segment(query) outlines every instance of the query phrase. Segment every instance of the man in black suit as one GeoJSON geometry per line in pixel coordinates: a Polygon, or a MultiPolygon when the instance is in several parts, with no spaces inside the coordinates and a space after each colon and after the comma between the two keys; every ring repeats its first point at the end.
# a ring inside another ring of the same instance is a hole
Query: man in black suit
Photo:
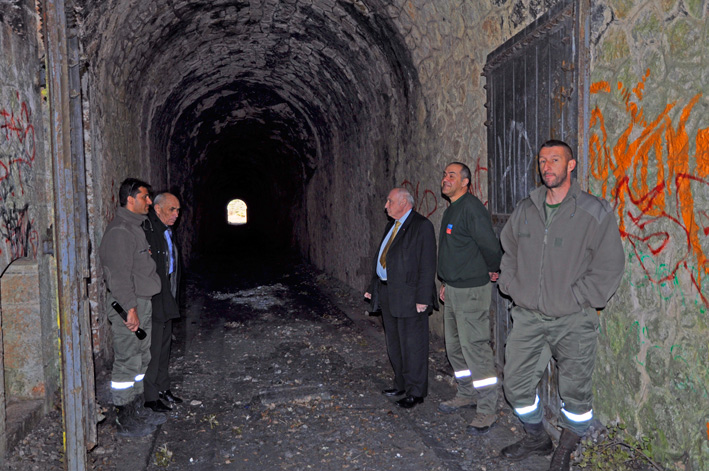
{"type": "Polygon", "coordinates": [[[372,301],[372,311],[381,308],[388,354],[395,375],[393,388],[382,391],[385,396],[407,395],[396,403],[403,408],[411,408],[423,402],[423,398],[427,395],[428,381],[429,328],[428,317],[433,308],[438,308],[435,283],[436,265],[436,243],[433,225],[428,219],[413,210],[414,199],[405,188],[395,188],[388,194],[385,210],[392,219],[386,227],[374,264],[374,272],[369,290],[363,295],[372,301]]]}
{"type": "Polygon", "coordinates": [[[148,219],[143,227],[152,257],[155,261],[162,288],[160,292],[152,297],[152,311],[151,358],[146,372],[144,394],[144,406],[156,412],[166,412],[172,409],[170,404],[184,402],[170,391],[169,363],[172,335],[172,321],[180,317],[177,292],[180,270],[179,256],[172,229],[178,218],[181,208],[177,197],[169,193],[161,193],[155,197],[152,210],[148,214],[148,219]]]}

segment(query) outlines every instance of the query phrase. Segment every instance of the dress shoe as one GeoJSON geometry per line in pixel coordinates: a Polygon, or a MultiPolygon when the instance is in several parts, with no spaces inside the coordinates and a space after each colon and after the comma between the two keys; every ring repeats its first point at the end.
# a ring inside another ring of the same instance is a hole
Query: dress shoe
{"type": "Polygon", "coordinates": [[[169,403],[173,403],[178,404],[182,403],[184,401],[182,399],[174,395],[170,390],[166,390],[166,391],[159,392],[159,398],[169,403]]]}
{"type": "Polygon", "coordinates": [[[395,402],[397,405],[403,408],[409,409],[414,407],[418,404],[424,403],[424,399],[421,397],[407,395],[406,397],[395,402]]]}
{"type": "Polygon", "coordinates": [[[164,404],[161,400],[156,400],[158,401],[147,401],[144,403],[144,407],[150,409],[155,412],[167,412],[172,410],[172,408],[164,404]]]}
{"type": "Polygon", "coordinates": [[[390,388],[392,389],[386,389],[382,391],[382,394],[389,397],[398,396],[405,394],[405,390],[399,390],[395,388],[390,388]]]}

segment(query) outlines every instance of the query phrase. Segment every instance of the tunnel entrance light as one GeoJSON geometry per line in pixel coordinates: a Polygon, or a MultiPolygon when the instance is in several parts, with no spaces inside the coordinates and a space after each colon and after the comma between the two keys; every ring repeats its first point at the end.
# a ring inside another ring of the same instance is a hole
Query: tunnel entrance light
{"type": "Polygon", "coordinates": [[[227,208],[227,220],[228,224],[233,225],[242,225],[247,223],[247,205],[243,200],[239,199],[234,199],[228,203],[227,208]]]}

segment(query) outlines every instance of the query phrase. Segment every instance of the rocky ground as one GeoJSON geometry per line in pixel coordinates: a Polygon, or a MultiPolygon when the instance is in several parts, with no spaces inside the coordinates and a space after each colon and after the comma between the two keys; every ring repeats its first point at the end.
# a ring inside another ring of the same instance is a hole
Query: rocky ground
{"type": "MultiPolygon", "coordinates": [[[[475,409],[453,414],[438,413],[437,404],[455,395],[452,375],[441,340],[432,339],[429,395],[422,405],[405,411],[379,393],[381,389],[391,387],[391,370],[386,356],[379,318],[365,316],[366,305],[359,294],[300,263],[284,271],[261,270],[227,276],[213,272],[189,279],[183,320],[178,324],[172,362],[173,392],[186,400],[169,413],[168,422],[146,439],[120,439],[115,436],[105,373],[97,378],[97,395],[108,418],[98,426],[99,443],[88,455],[90,469],[97,470],[337,470],[547,470],[550,458],[536,457],[513,464],[499,457],[500,448],[521,438],[521,427],[501,398],[501,421],[485,436],[473,436],[464,431],[475,409]]],[[[7,470],[62,470],[62,435],[59,411],[53,411],[9,456],[7,470]]]]}

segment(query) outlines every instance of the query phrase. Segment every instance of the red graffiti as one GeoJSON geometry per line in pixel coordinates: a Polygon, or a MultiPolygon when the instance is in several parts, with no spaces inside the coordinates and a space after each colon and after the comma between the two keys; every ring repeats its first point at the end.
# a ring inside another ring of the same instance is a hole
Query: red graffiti
{"type": "Polygon", "coordinates": [[[35,136],[34,127],[31,123],[31,112],[27,103],[20,100],[19,92],[17,92],[17,98],[20,103],[18,112],[12,109],[0,108],[0,145],[0,181],[9,177],[13,167],[18,168],[20,189],[24,193],[22,173],[23,167],[31,168],[36,157],[35,136]]]}
{"type": "Polygon", "coordinates": [[[469,192],[478,198],[486,206],[488,205],[488,201],[485,197],[487,194],[487,178],[488,168],[484,166],[485,162],[480,154],[475,160],[475,164],[471,170],[472,171],[471,180],[469,187],[469,192]]]}
{"type": "Polygon", "coordinates": [[[417,182],[415,186],[412,182],[405,180],[401,184],[402,187],[408,190],[410,194],[414,197],[415,204],[414,205],[414,209],[421,214],[428,218],[438,210],[438,199],[435,193],[429,189],[424,189],[420,194],[420,182],[417,182]]]}
{"type": "Polygon", "coordinates": [[[16,91],[16,105],[8,107],[0,107],[0,234],[9,248],[5,251],[11,259],[31,256],[36,258],[39,242],[38,232],[33,228],[34,221],[30,214],[30,203],[21,197],[25,192],[25,185],[31,181],[31,171],[36,155],[35,131],[31,119],[32,115],[29,105],[20,99],[20,93],[16,91]]]}

